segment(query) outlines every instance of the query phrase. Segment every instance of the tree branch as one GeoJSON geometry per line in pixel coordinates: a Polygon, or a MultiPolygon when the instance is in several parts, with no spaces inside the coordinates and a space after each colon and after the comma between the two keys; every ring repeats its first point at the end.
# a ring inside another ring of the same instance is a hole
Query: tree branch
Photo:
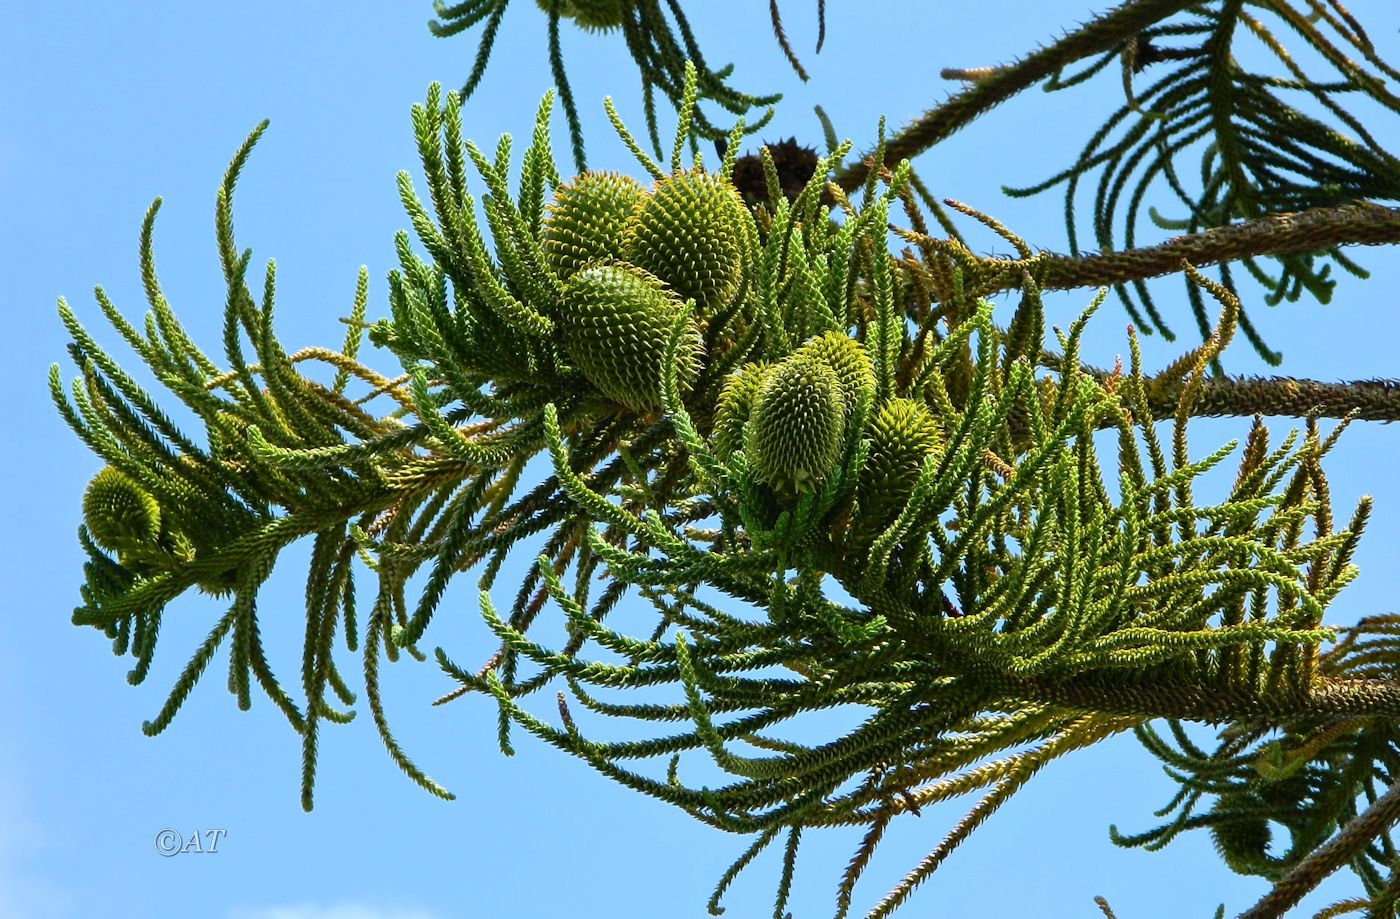
{"type": "MultiPolygon", "coordinates": [[[[886,163],[910,158],[942,141],[993,107],[1077,60],[1112,50],[1144,29],[1190,6],[1199,0],[1136,0],[1116,7],[1088,24],[1017,62],[1000,68],[926,113],[891,137],[886,146],[886,163]]],[[[848,193],[865,181],[869,171],[867,157],[842,170],[835,182],[848,193]]]]}
{"type": "Polygon", "coordinates": [[[1240,915],[1239,919],[1272,919],[1283,915],[1319,884],[1360,854],[1373,840],[1400,820],[1400,783],[1396,783],[1359,815],[1347,823],[1340,831],[1293,868],[1262,898],[1252,907],[1240,915]]]}
{"type": "Polygon", "coordinates": [[[1005,687],[1023,690],[1023,697],[1090,712],[1170,718],[1214,724],[1255,720],[1276,724],[1300,718],[1400,717],[1400,680],[1319,680],[1306,692],[1266,694],[1242,690],[1230,691],[1219,686],[1175,676],[1168,680],[1135,683],[1122,678],[1096,674],[1089,677],[1058,680],[1008,680],[1005,687]]]}
{"type": "MultiPolygon", "coordinates": [[[[1337,207],[1311,209],[1296,213],[1276,214],[1238,224],[1211,229],[1192,235],[1175,237],[1152,247],[1080,256],[1045,253],[1035,258],[1035,263],[1006,261],[1004,266],[1024,266],[1036,272],[1043,289],[1063,290],[1109,285],[1157,277],[1178,272],[1183,260],[1197,267],[1257,257],[1322,251],[1336,246],[1354,244],[1375,245],[1400,242],[1400,209],[1361,202],[1337,207]]],[[[1013,269],[998,280],[1002,289],[1021,286],[1021,271],[1013,269]]]]}
{"type": "Polygon", "coordinates": [[[1181,272],[1183,263],[1201,267],[1256,257],[1319,252],[1343,245],[1376,245],[1400,243],[1400,210],[1363,201],[1351,204],[1262,217],[1254,220],[1169,239],[1157,245],[1116,252],[1070,255],[1043,251],[1032,256],[1016,259],[975,255],[959,240],[932,237],[893,226],[893,232],[924,250],[944,253],[954,259],[969,277],[968,292],[975,297],[1025,287],[1028,277],[1043,290],[1070,290],[1140,281],[1181,272]]]}
{"type": "MultiPolygon", "coordinates": [[[[1311,414],[1326,418],[1341,418],[1352,415],[1361,420],[1378,421],[1400,421],[1400,380],[1380,379],[1329,383],[1320,381],[1282,377],[1237,377],[1233,378],[1207,378],[1201,382],[1190,413],[1193,417],[1208,416],[1281,416],[1301,418],[1311,414]]],[[[1148,403],[1156,420],[1173,418],[1184,382],[1173,385],[1148,384],[1148,403]]]]}

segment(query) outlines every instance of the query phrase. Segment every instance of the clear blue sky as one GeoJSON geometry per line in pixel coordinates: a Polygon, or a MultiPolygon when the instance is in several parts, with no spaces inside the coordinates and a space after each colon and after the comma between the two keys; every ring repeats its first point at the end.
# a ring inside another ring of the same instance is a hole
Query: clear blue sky
{"type": "MultiPolygon", "coordinates": [[[[140,218],[154,195],[166,199],[156,232],[159,271],[169,297],[196,340],[218,348],[223,288],[212,237],[214,189],[231,152],[261,118],[273,120],[238,189],[238,240],[278,264],[281,339],[291,347],[338,343],[360,264],[371,268],[371,316],[383,315],[393,231],[405,227],[393,175],[416,165],[407,112],[433,79],[455,87],[469,69],[475,39],[436,40],[427,33],[428,2],[11,3],[0,40],[0,358],[10,415],[0,468],[5,482],[4,638],[0,648],[0,918],[210,916],[232,919],[422,919],[467,916],[700,916],[715,880],[746,843],[628,791],[522,734],[513,760],[495,748],[495,707],[478,697],[433,710],[426,704],[449,686],[434,666],[405,663],[386,669],[387,704],[400,738],[422,766],[459,795],[445,804],[403,779],[382,751],[368,718],[324,732],[316,812],[298,806],[299,741],[264,697],[242,714],[221,686],[220,657],[169,731],[156,740],[140,733],[219,608],[191,596],[166,613],[160,658],[146,684],[133,689],[99,633],[69,624],[81,577],[76,532],[82,486],[99,465],[56,418],[44,387],[48,364],[65,359],[55,300],[62,294],[119,355],[90,295],[99,282],[130,317],[144,312],[135,254],[140,218]],[[228,831],[215,854],[161,858],[152,842],[160,829],[228,831]]],[[[1107,895],[1123,919],[1209,915],[1218,901],[1242,910],[1266,885],[1227,874],[1200,833],[1155,854],[1112,847],[1106,828],[1145,829],[1173,790],[1155,762],[1128,737],[1054,764],[940,868],[902,915],[1094,917],[1093,894],[1107,895]]],[[[841,133],[865,147],[880,112],[899,125],[947,92],[939,67],[991,65],[1030,48],[1105,4],[1068,0],[1003,0],[996,4],[902,0],[829,4],[826,51],[813,57],[814,3],[786,2],[788,28],[814,79],[799,85],[770,38],[763,3],[716,0],[690,4],[711,61],[739,60],[738,85],[789,94],[766,138],[820,138],[811,104],[823,103],[841,133]]],[[[1077,95],[1027,93],[919,162],[933,190],[993,212],[1037,246],[1065,247],[1058,195],[1011,202],[998,187],[1035,181],[1058,169],[1123,91],[1112,74],[1077,95]]],[[[1308,302],[1254,310],[1292,373],[1326,379],[1396,376],[1398,258],[1390,251],[1362,251],[1372,282],[1344,282],[1330,307],[1308,302]]],[[[1332,609],[1335,623],[1396,609],[1400,428],[1354,425],[1328,466],[1340,516],[1365,492],[1377,497],[1374,519],[1357,559],[1364,573],[1332,609]]],[[[521,0],[502,29],[492,70],[466,110],[467,134],[486,145],[504,131],[527,137],[537,100],[549,84],[543,15],[521,0]]],[[[636,171],[603,120],[600,99],[610,93],[633,125],[642,125],[636,75],[618,40],[569,34],[567,44],[594,167],[636,171]]],[[[858,894],[866,907],[939,841],[970,800],[896,824],[858,894]]],[[[303,550],[284,557],[259,603],[274,668],[293,675],[299,656],[303,550]]],[[[858,835],[808,833],[791,906],[798,919],[830,915],[836,879],[858,835]]],[[[490,653],[465,577],[427,639],[466,664],[490,653]]],[[[779,854],[774,850],[740,879],[729,899],[731,917],[768,916],[779,854]]],[[[1392,0],[1354,0],[1349,6],[1392,60],[1400,59],[1399,14],[1392,0]]],[[[1110,301],[1091,329],[1086,356],[1106,366],[1124,349],[1125,314],[1110,301]]],[[[1200,424],[1198,453],[1246,432],[1244,420],[1200,424]]],[[[1181,329],[1189,326],[1175,280],[1158,289],[1181,329]]],[[[1235,372],[1264,371],[1244,346],[1229,359],[1235,372]]],[[[1321,905],[1354,889],[1344,878],[1308,900],[1321,905]]],[[[1054,301],[1056,322],[1068,323],[1085,299],[1054,301]]],[[[1158,338],[1145,342],[1151,368],[1174,352],[1158,338]]],[[[1379,136],[1400,151],[1394,117],[1375,121],[1379,136]]],[[[561,117],[556,150],[568,156],[561,117]]]]}

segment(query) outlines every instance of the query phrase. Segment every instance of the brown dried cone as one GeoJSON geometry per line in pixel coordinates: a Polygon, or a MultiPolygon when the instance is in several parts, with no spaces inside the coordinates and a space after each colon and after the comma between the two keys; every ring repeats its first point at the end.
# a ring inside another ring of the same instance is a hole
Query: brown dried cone
{"type": "Polygon", "coordinates": [[[558,188],[554,202],[548,206],[545,218],[543,247],[548,265],[560,279],[567,279],[589,263],[618,258],[622,253],[625,227],[630,216],[645,196],[645,190],[629,176],[608,172],[586,172],[558,188]]]}
{"type": "Polygon", "coordinates": [[[869,542],[894,521],[912,492],[926,456],[942,454],[943,438],[935,416],[920,402],[906,398],[894,398],[882,405],[871,419],[867,434],[869,452],[857,486],[859,513],[850,530],[850,538],[856,542],[869,542]]]}
{"type": "MultiPolygon", "coordinates": [[[[774,144],[766,144],[773,159],[781,192],[789,202],[794,201],[814,175],[819,159],[816,149],[798,144],[794,137],[774,144]]],[[[761,157],[757,154],[749,154],[735,158],[732,182],[747,205],[770,204],[769,191],[761,157]]]]}
{"type": "MultiPolygon", "coordinates": [[[[560,318],[562,345],[587,380],[604,396],[632,410],[642,411],[660,408],[662,368],[672,324],[684,305],[660,280],[640,269],[624,263],[594,264],[576,273],[566,284],[560,318]]],[[[703,347],[699,327],[692,318],[677,350],[677,382],[683,393],[698,375],[703,347]]]]}
{"type": "Polygon", "coordinates": [[[833,472],[840,458],[844,429],[844,403],[836,376],[826,364],[810,355],[794,353],[765,374],[745,430],[745,451],[749,462],[760,478],[784,493],[813,490],[833,472]]]}
{"type": "Polygon", "coordinates": [[[669,175],[658,180],[628,221],[623,259],[649,272],[667,283],[680,299],[695,299],[698,317],[703,321],[725,307],[737,292],[742,273],[745,209],[734,187],[715,174],[700,169],[669,175]]]}

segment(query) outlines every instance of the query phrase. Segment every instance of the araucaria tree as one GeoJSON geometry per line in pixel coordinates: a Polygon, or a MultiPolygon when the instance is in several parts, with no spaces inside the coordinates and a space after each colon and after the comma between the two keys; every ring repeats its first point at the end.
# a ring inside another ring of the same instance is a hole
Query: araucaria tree
{"type": "MultiPolygon", "coordinates": [[[[190,340],[162,293],[153,260],[156,201],[141,227],[140,264],[150,311],[137,323],[98,291],[102,316],[205,431],[183,432],[60,300],[77,377],[50,376],[57,409],[105,464],[86,486],[79,537],[89,556],[74,623],[99,629],[147,675],[166,608],[190,590],[228,601],[146,732],[162,732],[211,663],[227,658],[227,685],[243,709],[264,692],[303,739],[302,805],[311,808],[320,730],[348,721],[361,691],[389,756],[427,792],[451,798],[395,740],[379,694],[382,662],[434,656],[449,699],[473,695],[498,708],[501,749],[531,734],[622,784],[750,841],[713,892],[714,914],[734,877],[769,845],[784,847],[773,913],[783,917],[804,832],[858,826],[850,865],[834,883],[839,918],[891,821],[939,801],[973,795],[967,814],[867,914],[893,913],[974,830],[1053,759],[1132,731],[1181,783],[1158,827],[1116,842],[1158,848],[1188,830],[1209,833],[1226,868],[1275,883],[1244,917],[1281,916],[1331,873],[1354,872],[1361,892],[1318,915],[1396,916],[1400,869],[1390,827],[1400,818],[1400,616],[1378,615],[1342,629],[1328,622],[1371,507],[1333,508],[1323,463],[1348,421],[1400,420],[1400,383],[1230,376],[1228,345],[1237,337],[1278,362],[1233,283],[1247,272],[1275,299],[1329,298],[1333,267],[1360,273],[1344,246],[1400,242],[1400,164],[1354,112],[1395,118],[1399,77],[1338,0],[1129,0],[1005,66],[949,74],[964,87],[897,132],[858,148],[826,127],[820,150],[793,141],[738,155],[776,97],[746,94],[707,62],[675,0],[521,0],[509,15],[542,18],[556,90],[544,98],[521,156],[507,136],[485,152],[461,128],[510,0],[438,5],[435,34],[477,33],[477,61],[460,93],[432,86],[411,114],[426,187],[401,174],[398,188],[417,240],[401,232],[386,305],[371,308],[363,272],[344,344],[286,353],[275,334],[273,264],[259,277],[233,235],[233,189],[263,127],[236,152],[217,195],[218,246],[228,292],[221,354],[190,340]],[[908,162],[1019,91],[1038,86],[1066,92],[1102,72],[1127,88],[1122,107],[1085,127],[1083,155],[1025,195],[1064,186],[1069,253],[1037,251],[989,215],[931,196],[908,162]],[[590,171],[558,37],[568,27],[604,32],[638,62],[647,131],[634,137],[609,101],[608,116],[639,164],[635,176],[590,171]],[[279,551],[311,541],[299,689],[273,673],[260,636],[257,597],[279,551]],[[1111,290],[1145,334],[1200,329],[1166,368],[1145,369],[1130,331],[1126,367],[1082,352],[1081,331],[1111,290]],[[489,661],[464,664],[430,642],[446,587],[464,575],[478,578],[480,617],[500,641],[489,661]],[[791,719],[836,709],[862,713],[857,726],[813,745],[782,738],[791,719]],[[1135,243],[1149,190],[1173,194],[1179,219],[1151,218],[1180,235],[1144,248],[1135,243]],[[1087,310],[1060,329],[1046,319],[1043,292],[1083,289],[1087,310]],[[1238,441],[1187,445],[1195,417],[1240,417],[1238,441]],[[1222,463],[1238,469],[1223,501],[1198,502],[1192,484],[1222,463]],[[1015,256],[978,256],[959,233],[973,221],[999,234],[1015,256]],[[556,163],[549,132],[557,98],[571,128],[572,170],[556,163]],[[654,611],[654,627],[628,635],[609,623],[619,603],[654,611]],[[1151,297],[1144,281],[1173,273],[1184,281],[1179,304],[1151,297]],[[732,779],[714,787],[686,779],[694,758],[710,759],[732,779]],[[651,740],[608,739],[607,718],[654,725],[651,740]],[[539,546],[522,584],[499,583],[504,560],[539,546]],[[1272,443],[1261,415],[1293,416],[1301,429],[1272,443]],[[1256,72],[1232,52],[1247,39],[1272,55],[1256,72]],[[550,617],[564,626],[558,643],[531,627],[550,617]],[[1208,745],[1185,724],[1214,726],[1208,745]]],[[[799,75],[805,74],[771,0],[773,33],[799,75]]]]}

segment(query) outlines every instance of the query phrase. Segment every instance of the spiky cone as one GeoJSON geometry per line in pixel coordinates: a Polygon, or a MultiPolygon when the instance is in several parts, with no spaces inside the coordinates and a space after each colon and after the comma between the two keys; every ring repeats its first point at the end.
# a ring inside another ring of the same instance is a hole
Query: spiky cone
{"type": "Polygon", "coordinates": [[[840,458],[844,428],[844,405],[836,376],[825,363],[808,355],[792,354],[765,374],[757,393],[745,434],[745,452],[749,462],[761,478],[780,492],[787,493],[813,490],[833,472],[840,458]]]}
{"type": "Polygon", "coordinates": [[[1242,813],[1232,814],[1228,806],[1229,799],[1223,797],[1218,799],[1211,813],[1218,819],[1210,825],[1210,832],[1217,851],[1232,871],[1246,875],[1259,874],[1280,860],[1269,856],[1269,850],[1272,841],[1272,834],[1267,817],[1246,811],[1242,813]]]}
{"type": "Polygon", "coordinates": [[[714,315],[731,301],[740,283],[742,268],[744,206],[734,187],[717,175],[698,169],[666,176],[657,181],[628,221],[623,259],[663,279],[681,299],[694,299],[701,320],[714,315]]]}
{"type": "MultiPolygon", "coordinates": [[[[791,203],[795,200],[814,175],[819,159],[816,149],[798,144],[794,137],[772,144],[765,144],[771,154],[783,196],[791,203]]],[[[745,203],[751,206],[761,204],[771,207],[769,191],[761,154],[749,154],[735,158],[732,181],[745,203]]]]}
{"type": "Polygon", "coordinates": [[[84,522],[96,545],[109,551],[123,553],[136,549],[155,546],[160,536],[161,528],[160,507],[154,498],[129,477],[115,468],[108,466],[99,471],[89,483],[83,497],[82,512],[84,522]]]}
{"type": "Polygon", "coordinates": [[[560,279],[566,279],[590,263],[619,258],[622,252],[627,220],[645,196],[644,188],[629,176],[610,172],[584,172],[559,188],[554,201],[548,206],[543,225],[543,247],[548,265],[560,279]]]}
{"type": "MultiPolygon", "coordinates": [[[[563,348],[587,380],[604,396],[632,410],[645,411],[661,407],[662,366],[672,325],[683,305],[659,279],[629,264],[615,263],[592,265],[578,272],[567,283],[562,301],[561,330],[563,348]]],[[[677,350],[677,382],[683,393],[698,375],[703,345],[698,326],[692,318],[677,350]]]]}
{"type": "MultiPolygon", "coordinates": [[[[627,0],[559,0],[558,6],[560,16],[570,20],[585,30],[602,32],[621,27],[633,5],[627,0]]],[[[551,4],[550,0],[535,0],[541,10],[549,13],[551,4]]]]}
{"type": "Polygon", "coordinates": [[[863,345],[842,333],[829,331],[806,342],[796,351],[824,362],[835,373],[845,408],[844,418],[848,421],[862,394],[872,394],[875,387],[875,377],[870,359],[863,345]]]}
{"type": "Polygon", "coordinates": [[[934,415],[920,402],[906,398],[895,398],[888,401],[875,412],[868,427],[869,452],[858,483],[857,496],[861,510],[850,531],[850,538],[857,542],[868,542],[895,520],[915,487],[925,457],[941,454],[943,447],[942,433],[934,415]]]}
{"type": "Polygon", "coordinates": [[[764,363],[748,363],[725,379],[717,399],[711,438],[716,452],[721,457],[728,458],[743,448],[743,429],[752,411],[753,405],[764,378],[771,365],[764,363]]]}

